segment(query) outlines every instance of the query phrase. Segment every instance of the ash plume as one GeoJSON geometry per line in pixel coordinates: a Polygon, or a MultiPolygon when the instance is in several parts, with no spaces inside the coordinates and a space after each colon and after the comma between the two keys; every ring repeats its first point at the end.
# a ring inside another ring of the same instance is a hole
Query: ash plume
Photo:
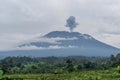
{"type": "Polygon", "coordinates": [[[64,26],[69,27],[71,33],[72,31],[73,33],[73,29],[77,27],[78,23],[76,22],[76,18],[74,16],[70,16],[66,21],[66,25],[64,26]]]}

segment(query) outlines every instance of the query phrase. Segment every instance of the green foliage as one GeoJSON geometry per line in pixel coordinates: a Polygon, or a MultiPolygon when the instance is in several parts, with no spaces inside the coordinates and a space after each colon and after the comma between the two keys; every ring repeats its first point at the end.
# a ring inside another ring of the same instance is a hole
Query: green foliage
{"type": "Polygon", "coordinates": [[[68,72],[73,72],[75,69],[73,64],[71,60],[67,60],[66,63],[67,63],[67,67],[66,68],[68,72]]]}
{"type": "Polygon", "coordinates": [[[115,55],[117,56],[111,55],[110,60],[110,65],[113,67],[118,67],[116,66],[120,65],[120,52],[119,54],[115,55]]]}
{"type": "Polygon", "coordinates": [[[77,67],[78,72],[79,71],[83,69],[84,67],[84,65],[83,64],[79,64],[77,67]]]}
{"type": "Polygon", "coordinates": [[[118,66],[117,69],[118,73],[120,73],[120,66],[118,66]]]}
{"type": "Polygon", "coordinates": [[[2,79],[3,73],[2,69],[1,71],[0,69],[0,79],[2,79]]]}
{"type": "MultiPolygon", "coordinates": [[[[113,55],[109,56],[111,57],[90,57],[78,56],[62,57],[46,57],[40,58],[42,57],[24,57],[26,56],[22,57],[7,57],[1,60],[0,61],[0,65],[1,65],[0,67],[3,72],[3,74],[41,74],[45,73],[43,74],[50,73],[59,73],[76,72],[74,71],[79,72],[85,70],[106,70],[111,68],[115,68],[120,65],[120,54],[115,55],[117,56],[113,55]]],[[[119,70],[116,71],[119,72],[119,70]]]]}
{"type": "Polygon", "coordinates": [[[49,74],[48,73],[42,74],[29,74],[23,75],[24,74],[19,75],[21,74],[13,75],[6,75],[3,77],[13,78],[11,79],[16,78],[23,78],[25,80],[119,80],[120,78],[120,74],[118,74],[116,73],[114,67],[113,69],[103,70],[92,70],[84,71],[76,72],[68,73],[54,74],[53,73],[49,74]]]}
{"type": "Polygon", "coordinates": [[[3,75],[7,73],[8,73],[9,69],[8,68],[4,63],[1,67],[2,72],[3,70],[3,75]]]}

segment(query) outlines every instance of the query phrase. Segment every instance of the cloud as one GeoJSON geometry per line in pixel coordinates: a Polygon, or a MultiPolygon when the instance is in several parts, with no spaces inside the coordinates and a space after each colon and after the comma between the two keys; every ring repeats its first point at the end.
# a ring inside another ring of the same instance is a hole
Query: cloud
{"type": "Polygon", "coordinates": [[[39,48],[35,46],[25,46],[24,48],[22,47],[23,48],[18,48],[19,45],[24,44],[28,44],[32,42],[43,42],[55,44],[60,44],[60,43],[56,41],[61,40],[73,40],[78,39],[76,37],[70,38],[58,38],[60,37],[54,38],[46,38],[42,37],[42,35],[38,33],[39,34],[1,34],[0,37],[0,45],[1,43],[0,47],[0,51],[10,50],[14,50],[19,49],[17,50],[22,49],[33,49],[31,48],[36,49],[38,48],[39,50],[41,48],[42,49],[44,48],[40,47],[39,48]]]}
{"type": "Polygon", "coordinates": [[[28,34],[0,34],[0,51],[9,50],[10,50],[25,42],[28,41],[30,41],[35,38],[39,36],[41,36],[41,34],[30,34],[32,35],[28,34]]]}
{"type": "Polygon", "coordinates": [[[9,30],[5,30],[4,27],[1,28],[3,28],[5,32],[12,32],[12,31],[16,32],[33,33],[37,32],[41,32],[45,33],[46,32],[46,28],[49,28],[50,31],[54,29],[55,30],[61,30],[66,29],[68,28],[64,28],[65,20],[71,15],[75,16],[80,24],[78,28],[76,28],[77,31],[85,33],[89,33],[94,34],[95,32],[96,31],[102,28],[107,28],[107,29],[111,28],[113,29],[112,25],[113,27],[114,25],[117,29],[119,24],[120,18],[120,11],[119,7],[120,1],[116,0],[112,1],[114,0],[92,0],[51,0],[53,1],[48,0],[44,1],[38,0],[32,1],[34,0],[1,0],[1,9],[0,7],[1,14],[0,12],[1,18],[0,16],[1,25],[6,27],[10,29],[9,30]],[[88,29],[90,30],[86,30],[86,28],[88,29]],[[30,29],[29,30],[29,31],[26,30],[30,29]],[[24,30],[23,28],[24,26],[24,30]]]}
{"type": "Polygon", "coordinates": [[[40,47],[29,45],[31,46],[18,47],[11,49],[12,50],[42,50],[55,49],[65,49],[72,48],[76,48],[76,46],[72,46],[70,45],[66,47],[62,46],[55,45],[55,46],[44,47],[40,47]]]}
{"type": "Polygon", "coordinates": [[[53,1],[49,0],[0,0],[0,42],[2,47],[0,47],[0,49],[3,49],[5,45],[6,49],[12,48],[10,47],[17,44],[26,38],[30,39],[26,36],[33,35],[40,33],[44,34],[54,30],[69,30],[65,27],[64,27],[66,19],[70,16],[72,15],[76,17],[76,21],[80,24],[79,25],[75,30],[76,31],[87,34],[89,34],[96,38],[97,39],[102,41],[113,45],[119,47],[119,43],[120,39],[118,35],[120,34],[120,27],[119,29],[120,23],[120,1],[118,0],[51,0],[53,1]],[[106,36],[103,36],[103,34],[107,34],[111,35],[111,41],[113,38],[117,39],[115,43],[110,42],[106,36]],[[20,37],[17,35],[22,34],[23,37],[20,37]],[[117,35],[115,35],[116,32],[117,35]]]}
{"type": "Polygon", "coordinates": [[[59,44],[57,45],[61,44],[61,43],[57,41],[64,40],[74,40],[79,39],[77,37],[67,38],[55,37],[57,38],[50,38],[39,36],[36,37],[35,35],[33,38],[32,34],[28,40],[28,38],[25,40],[21,40],[21,42],[16,46],[25,45],[23,44],[28,45],[30,45],[30,43],[35,43],[33,42],[37,43],[37,42],[41,43],[45,43],[56,44],[56,45],[59,44]]]}

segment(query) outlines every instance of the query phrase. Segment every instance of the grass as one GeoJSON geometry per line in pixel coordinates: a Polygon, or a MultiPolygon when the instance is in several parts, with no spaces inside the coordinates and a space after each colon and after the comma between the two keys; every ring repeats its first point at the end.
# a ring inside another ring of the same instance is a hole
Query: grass
{"type": "Polygon", "coordinates": [[[95,70],[83,71],[68,73],[54,74],[53,73],[49,74],[21,74],[7,75],[6,75],[2,77],[15,78],[23,78],[23,80],[120,80],[120,75],[116,70],[112,69],[110,70],[95,70]]]}

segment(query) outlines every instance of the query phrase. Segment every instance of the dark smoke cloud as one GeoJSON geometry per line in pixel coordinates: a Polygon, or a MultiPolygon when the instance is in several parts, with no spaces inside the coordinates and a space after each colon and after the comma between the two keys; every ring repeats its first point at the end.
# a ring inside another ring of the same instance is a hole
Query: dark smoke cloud
{"type": "Polygon", "coordinates": [[[69,27],[70,31],[73,32],[73,29],[77,27],[78,23],[77,24],[76,20],[74,16],[70,16],[66,21],[66,25],[64,26],[69,27]]]}

